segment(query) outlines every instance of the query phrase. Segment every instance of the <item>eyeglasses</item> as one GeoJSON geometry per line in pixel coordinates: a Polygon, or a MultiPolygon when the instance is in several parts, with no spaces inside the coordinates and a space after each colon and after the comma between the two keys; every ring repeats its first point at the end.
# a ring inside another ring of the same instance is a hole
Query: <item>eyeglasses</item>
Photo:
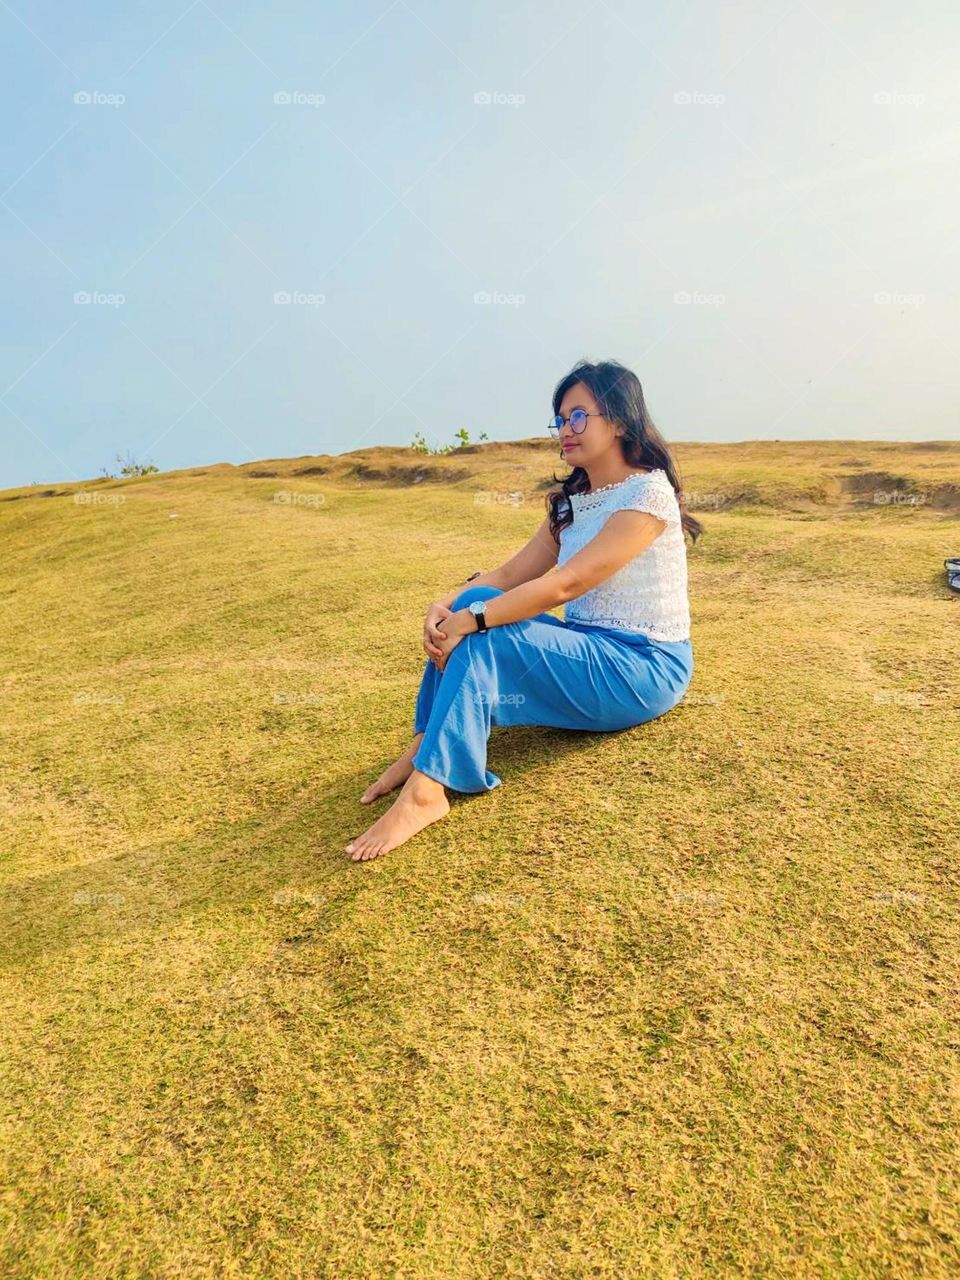
{"type": "Polygon", "coordinates": [[[581,434],[586,428],[589,417],[603,415],[590,413],[577,407],[567,419],[559,415],[553,418],[548,424],[548,429],[555,439],[558,438],[565,422],[569,422],[572,429],[576,434],[581,434]]]}

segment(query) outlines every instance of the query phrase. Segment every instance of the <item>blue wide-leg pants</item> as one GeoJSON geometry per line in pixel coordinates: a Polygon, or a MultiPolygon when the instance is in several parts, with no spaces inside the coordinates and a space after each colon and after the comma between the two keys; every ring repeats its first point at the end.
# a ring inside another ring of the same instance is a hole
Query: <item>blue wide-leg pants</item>
{"type": "MultiPolygon", "coordinates": [[[[425,734],[412,761],[415,768],[454,790],[471,793],[494,789],[503,780],[485,767],[491,725],[535,725],[574,730],[615,731],[641,724],[672,710],[685,693],[693,673],[692,641],[670,642],[652,640],[641,633],[564,621],[546,612],[536,617],[465,635],[449,655],[443,673],[428,659],[415,706],[414,732],[425,734]]],[[[452,603],[453,610],[503,593],[499,588],[481,585],[465,588],[452,603]]]]}

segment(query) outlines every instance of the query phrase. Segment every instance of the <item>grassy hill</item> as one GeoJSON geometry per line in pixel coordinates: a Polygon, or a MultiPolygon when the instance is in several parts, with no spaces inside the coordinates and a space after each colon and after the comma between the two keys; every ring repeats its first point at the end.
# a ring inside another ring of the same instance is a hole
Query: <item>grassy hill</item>
{"type": "Polygon", "coordinates": [[[960,866],[960,599],[946,589],[942,559],[960,553],[960,443],[770,442],[676,447],[686,491],[707,532],[689,554],[695,673],[689,694],[667,717],[620,735],[494,729],[489,762],[505,783],[489,796],[455,796],[451,815],[387,858],[355,864],[340,850],[373,819],[359,794],[411,738],[423,612],[433,598],[510,555],[538,525],[551,475],[564,469],[549,441],[525,440],[431,456],[390,448],[0,492],[3,620],[0,785],[3,866],[0,1052],[4,1273],[19,1277],[431,1277],[955,1276],[960,1268],[960,930],[957,913],[960,866]]]}

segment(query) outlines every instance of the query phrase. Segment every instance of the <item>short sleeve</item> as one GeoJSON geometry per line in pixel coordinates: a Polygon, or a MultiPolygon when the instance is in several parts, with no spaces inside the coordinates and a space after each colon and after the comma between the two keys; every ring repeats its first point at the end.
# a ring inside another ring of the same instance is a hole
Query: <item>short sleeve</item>
{"type": "Polygon", "coordinates": [[[644,478],[630,487],[620,496],[615,509],[645,511],[669,523],[681,523],[681,514],[677,497],[672,485],[668,479],[648,479],[644,478]]]}

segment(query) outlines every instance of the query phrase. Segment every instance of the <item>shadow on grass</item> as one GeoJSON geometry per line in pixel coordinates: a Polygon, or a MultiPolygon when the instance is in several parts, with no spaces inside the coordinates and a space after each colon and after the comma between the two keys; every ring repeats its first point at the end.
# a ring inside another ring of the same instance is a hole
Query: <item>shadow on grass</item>
{"type": "MultiPolygon", "coordinates": [[[[149,846],[9,884],[0,909],[0,966],[16,968],[70,948],[114,941],[152,930],[162,931],[201,914],[247,907],[265,911],[279,901],[304,901],[329,916],[363,889],[362,870],[391,861],[444,826],[438,823],[386,858],[354,863],[342,846],[373,823],[393,802],[395,792],[363,807],[358,799],[371,779],[370,769],[342,776],[321,795],[315,787],[304,787],[276,811],[225,830],[220,837],[149,846]]],[[[491,766],[509,787],[537,768],[617,734],[525,726],[496,727],[490,737],[491,766]]],[[[449,791],[452,819],[464,805],[481,801],[488,793],[466,794],[449,791]]],[[[525,804],[524,790],[517,788],[517,804],[525,804]]]]}

